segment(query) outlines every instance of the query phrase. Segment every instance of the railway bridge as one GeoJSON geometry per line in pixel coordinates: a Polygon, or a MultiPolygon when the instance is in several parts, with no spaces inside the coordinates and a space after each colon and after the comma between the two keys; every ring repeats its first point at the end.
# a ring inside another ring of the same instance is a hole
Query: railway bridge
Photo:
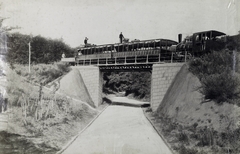
{"type": "Polygon", "coordinates": [[[103,76],[103,72],[110,71],[130,71],[128,72],[137,71],[148,71],[152,72],[151,81],[151,99],[150,104],[153,111],[155,111],[161,102],[164,96],[176,75],[186,61],[186,55],[182,57],[177,57],[173,52],[165,50],[164,54],[160,52],[164,50],[147,49],[149,50],[138,51],[112,52],[87,55],[83,55],[73,58],[62,58],[62,62],[74,63],[73,69],[78,69],[82,77],[86,87],[96,107],[100,105],[102,102],[103,76]]]}

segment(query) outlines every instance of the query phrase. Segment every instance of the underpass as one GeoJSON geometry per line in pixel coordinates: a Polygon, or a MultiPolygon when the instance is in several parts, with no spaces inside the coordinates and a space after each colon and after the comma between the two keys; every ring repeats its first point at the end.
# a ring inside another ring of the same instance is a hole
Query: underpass
{"type": "Polygon", "coordinates": [[[66,148],[62,150],[62,154],[77,154],[81,153],[88,154],[92,154],[96,153],[101,154],[144,154],[148,153],[155,154],[171,154],[171,151],[146,118],[140,106],[148,103],[146,102],[141,102],[121,97],[113,97],[109,99],[111,99],[114,105],[111,105],[105,109],[95,121],[79,135],[76,138],[73,142],[66,146],[66,148]]]}

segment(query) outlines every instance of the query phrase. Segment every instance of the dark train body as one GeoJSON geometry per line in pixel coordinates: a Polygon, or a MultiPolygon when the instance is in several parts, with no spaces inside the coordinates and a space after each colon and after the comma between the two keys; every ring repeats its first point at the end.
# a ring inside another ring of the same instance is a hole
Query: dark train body
{"type": "Polygon", "coordinates": [[[222,49],[225,47],[226,41],[226,34],[218,31],[212,30],[208,31],[206,31],[194,33],[190,36],[187,36],[182,42],[181,39],[181,34],[179,34],[179,44],[175,47],[175,51],[178,52],[182,53],[180,54],[185,54],[185,52],[193,56],[200,56],[213,50],[217,51],[222,49]]]}

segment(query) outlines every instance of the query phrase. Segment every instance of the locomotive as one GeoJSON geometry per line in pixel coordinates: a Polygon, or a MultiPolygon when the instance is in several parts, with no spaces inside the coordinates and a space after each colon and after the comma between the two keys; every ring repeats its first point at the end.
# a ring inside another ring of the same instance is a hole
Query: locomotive
{"type": "Polygon", "coordinates": [[[209,30],[211,31],[206,31],[194,33],[190,36],[187,36],[182,42],[182,34],[179,34],[178,37],[179,42],[175,47],[174,45],[173,51],[178,53],[181,54],[186,54],[186,51],[188,55],[195,56],[197,57],[209,52],[213,50],[217,51],[222,49],[225,47],[226,41],[226,35],[225,33],[214,30],[209,30]]]}

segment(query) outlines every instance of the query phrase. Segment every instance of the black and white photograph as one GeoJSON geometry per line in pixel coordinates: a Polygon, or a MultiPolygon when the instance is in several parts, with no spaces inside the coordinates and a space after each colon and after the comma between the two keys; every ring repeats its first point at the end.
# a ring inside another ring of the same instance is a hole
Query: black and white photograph
{"type": "Polygon", "coordinates": [[[0,0],[0,154],[240,154],[240,0],[112,0],[0,0]]]}

